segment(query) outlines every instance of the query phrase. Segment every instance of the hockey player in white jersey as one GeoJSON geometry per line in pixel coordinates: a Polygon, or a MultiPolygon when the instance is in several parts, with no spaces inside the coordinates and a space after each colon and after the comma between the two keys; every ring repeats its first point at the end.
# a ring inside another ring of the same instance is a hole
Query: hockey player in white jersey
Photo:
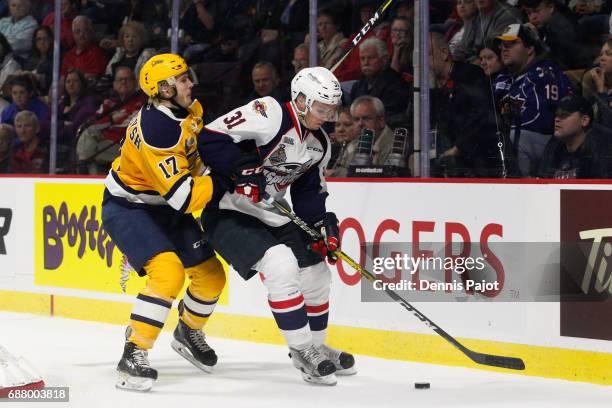
{"type": "Polygon", "coordinates": [[[206,157],[205,163],[215,171],[232,177],[234,183],[216,206],[209,205],[201,218],[207,240],[239,273],[246,280],[258,273],[268,292],[268,301],[277,324],[289,346],[291,360],[307,382],[336,385],[336,374],[355,374],[354,356],[325,345],[329,308],[331,273],[324,260],[336,261],[331,251],[339,248],[339,229],[337,217],[326,209],[325,201],[328,194],[323,173],[330,156],[330,140],[321,125],[337,120],[342,93],[338,79],[324,67],[303,68],[293,79],[291,85],[292,100],[282,105],[270,97],[257,99],[224,115],[203,128],[198,145],[201,157],[206,157]],[[276,200],[281,200],[289,188],[295,214],[323,233],[325,239],[315,243],[269,203],[261,201],[264,191],[276,200]]]}

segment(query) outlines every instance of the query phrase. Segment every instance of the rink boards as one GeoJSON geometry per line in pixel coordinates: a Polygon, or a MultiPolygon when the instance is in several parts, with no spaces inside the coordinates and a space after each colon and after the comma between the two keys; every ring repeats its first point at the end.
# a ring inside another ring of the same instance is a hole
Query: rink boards
{"type": "MultiPolygon", "coordinates": [[[[474,242],[559,242],[568,230],[604,231],[612,226],[612,217],[607,209],[612,198],[612,185],[597,183],[574,184],[465,182],[442,183],[437,181],[419,182],[387,180],[371,183],[344,180],[329,182],[328,208],[336,212],[341,222],[344,251],[359,261],[361,244],[373,242],[439,242],[462,240],[474,242]]],[[[145,282],[132,273],[124,295],[119,284],[121,254],[104,231],[100,219],[100,205],[103,188],[101,179],[45,178],[0,178],[0,300],[0,309],[122,324],[127,322],[133,298],[145,282]]],[[[563,306],[558,302],[509,302],[477,301],[469,296],[453,301],[416,303],[420,310],[447,331],[477,351],[522,357],[527,365],[524,374],[612,385],[612,343],[609,329],[612,313],[609,302],[579,306],[563,306]]],[[[358,275],[347,266],[333,266],[330,343],[357,353],[385,358],[470,367],[476,366],[397,304],[363,301],[358,275]]],[[[276,344],[283,343],[269,312],[264,287],[257,278],[244,283],[234,271],[229,271],[228,286],[207,329],[210,335],[276,344]]],[[[543,254],[547,264],[533,266],[532,274],[559,267],[556,254],[543,254]]],[[[608,270],[601,291],[611,291],[608,270]]],[[[178,318],[173,313],[168,328],[178,318]]]]}

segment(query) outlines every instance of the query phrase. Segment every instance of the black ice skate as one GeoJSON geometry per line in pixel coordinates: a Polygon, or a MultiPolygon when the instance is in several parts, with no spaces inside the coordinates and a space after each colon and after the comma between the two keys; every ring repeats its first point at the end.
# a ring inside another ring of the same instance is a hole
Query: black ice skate
{"type": "Polygon", "coordinates": [[[174,339],[171,345],[174,350],[197,367],[206,372],[212,372],[212,368],[217,362],[217,356],[213,349],[207,344],[203,330],[195,330],[190,328],[180,319],[173,335],[174,339]]]}
{"type": "Polygon", "coordinates": [[[334,349],[324,344],[316,346],[317,350],[325,357],[334,363],[336,370],[335,375],[353,375],[357,373],[355,366],[355,361],[353,355],[349,353],[334,349]]]}
{"type": "Polygon", "coordinates": [[[148,391],[153,387],[153,382],[157,379],[158,375],[157,371],[150,367],[147,350],[140,348],[135,344],[126,340],[123,355],[117,367],[119,373],[119,377],[116,386],[118,388],[143,392],[148,391]]]}
{"type": "Polygon", "coordinates": [[[290,356],[295,367],[300,370],[305,381],[317,384],[330,385],[336,385],[337,381],[335,374],[336,369],[334,363],[322,354],[312,345],[301,350],[290,348],[290,356]]]}

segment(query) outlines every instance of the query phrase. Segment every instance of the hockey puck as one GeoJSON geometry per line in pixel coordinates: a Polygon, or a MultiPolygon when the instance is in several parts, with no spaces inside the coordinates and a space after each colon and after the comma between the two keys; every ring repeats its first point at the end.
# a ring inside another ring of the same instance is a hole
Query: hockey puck
{"type": "Polygon", "coordinates": [[[426,382],[415,382],[414,385],[415,389],[429,389],[430,387],[430,383],[426,382]]]}

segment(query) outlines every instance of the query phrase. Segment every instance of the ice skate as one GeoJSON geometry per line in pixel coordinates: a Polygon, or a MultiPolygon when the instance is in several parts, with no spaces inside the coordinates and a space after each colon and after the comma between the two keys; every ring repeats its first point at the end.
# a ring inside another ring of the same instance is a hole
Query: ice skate
{"type": "Polygon", "coordinates": [[[180,319],[174,333],[174,339],[171,345],[174,350],[198,368],[208,373],[212,372],[212,368],[217,362],[217,356],[213,349],[207,344],[203,330],[195,330],[190,328],[180,319]]]}
{"type": "Polygon", "coordinates": [[[312,345],[301,350],[290,348],[290,356],[295,367],[301,371],[303,379],[308,382],[316,384],[330,385],[331,386],[336,385],[337,381],[335,374],[336,369],[333,362],[328,359],[322,354],[312,345]]]}
{"type": "Polygon", "coordinates": [[[339,350],[330,347],[324,344],[316,346],[317,350],[326,358],[330,360],[335,366],[336,370],[335,375],[353,375],[357,373],[355,366],[355,361],[353,355],[349,353],[339,350]]]}
{"type": "Polygon", "coordinates": [[[129,341],[126,341],[123,355],[117,367],[119,373],[119,377],[115,387],[135,391],[140,391],[145,392],[150,390],[158,376],[157,371],[150,367],[147,350],[139,348],[137,345],[129,341]]]}

